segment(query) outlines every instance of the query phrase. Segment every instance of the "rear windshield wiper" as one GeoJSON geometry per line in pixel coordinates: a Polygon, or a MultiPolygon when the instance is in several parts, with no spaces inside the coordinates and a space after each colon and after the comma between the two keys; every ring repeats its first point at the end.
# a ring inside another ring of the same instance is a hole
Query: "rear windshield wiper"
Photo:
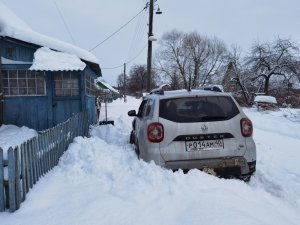
{"type": "Polygon", "coordinates": [[[203,120],[225,120],[229,118],[226,116],[205,116],[200,118],[203,120]]]}

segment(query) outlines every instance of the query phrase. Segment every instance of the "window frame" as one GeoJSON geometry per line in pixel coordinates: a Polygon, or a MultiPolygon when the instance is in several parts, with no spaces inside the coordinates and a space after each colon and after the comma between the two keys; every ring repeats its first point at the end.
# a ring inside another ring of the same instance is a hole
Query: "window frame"
{"type": "Polygon", "coordinates": [[[96,95],[96,89],[94,84],[94,80],[96,80],[90,75],[86,75],[85,78],[85,87],[86,95],[88,96],[95,97],[96,95]]]}
{"type": "Polygon", "coordinates": [[[45,72],[41,71],[30,70],[24,69],[1,69],[2,90],[3,90],[5,98],[6,97],[42,97],[47,95],[46,91],[46,87],[45,72]],[[22,77],[21,73],[23,73],[22,77]],[[7,92],[8,89],[8,94],[7,92]]]}
{"type": "Polygon", "coordinates": [[[70,97],[75,97],[75,98],[80,96],[80,73],[77,71],[58,71],[54,73],[53,78],[54,86],[53,90],[55,98],[70,97]],[[78,79],[73,79],[75,77],[78,79]],[[78,82],[73,82],[76,81],[78,82]],[[70,91],[69,93],[67,92],[70,91]]]}

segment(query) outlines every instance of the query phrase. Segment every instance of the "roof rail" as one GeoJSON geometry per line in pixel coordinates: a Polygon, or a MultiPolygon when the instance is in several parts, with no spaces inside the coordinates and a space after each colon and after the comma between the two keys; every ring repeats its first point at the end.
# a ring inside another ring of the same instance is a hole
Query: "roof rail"
{"type": "Polygon", "coordinates": [[[203,86],[198,89],[203,90],[218,92],[225,92],[221,89],[224,89],[219,85],[210,85],[206,86],[203,86]]]}
{"type": "Polygon", "coordinates": [[[168,89],[169,89],[170,86],[167,84],[163,84],[157,88],[152,90],[150,93],[151,94],[155,94],[164,95],[164,91],[168,89]]]}

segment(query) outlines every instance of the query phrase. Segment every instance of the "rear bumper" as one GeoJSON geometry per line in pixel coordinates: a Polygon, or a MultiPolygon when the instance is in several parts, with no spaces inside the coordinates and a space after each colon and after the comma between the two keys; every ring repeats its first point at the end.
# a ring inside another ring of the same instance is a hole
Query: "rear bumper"
{"type": "Polygon", "coordinates": [[[248,163],[244,157],[226,157],[222,158],[205,159],[197,160],[193,160],[171,161],[167,161],[164,166],[169,169],[176,170],[181,169],[183,170],[198,169],[202,170],[206,168],[213,169],[216,174],[222,176],[232,175],[235,176],[250,174],[254,173],[255,169],[256,162],[250,162],[248,163]]]}

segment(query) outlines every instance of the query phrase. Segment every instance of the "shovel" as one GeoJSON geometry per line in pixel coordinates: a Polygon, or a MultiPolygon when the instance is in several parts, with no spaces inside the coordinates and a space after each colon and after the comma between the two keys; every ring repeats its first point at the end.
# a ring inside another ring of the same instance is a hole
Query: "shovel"
{"type": "Polygon", "coordinates": [[[107,120],[107,95],[105,92],[105,120],[101,121],[99,121],[99,125],[106,125],[110,124],[114,125],[114,121],[112,120],[107,120]]]}

